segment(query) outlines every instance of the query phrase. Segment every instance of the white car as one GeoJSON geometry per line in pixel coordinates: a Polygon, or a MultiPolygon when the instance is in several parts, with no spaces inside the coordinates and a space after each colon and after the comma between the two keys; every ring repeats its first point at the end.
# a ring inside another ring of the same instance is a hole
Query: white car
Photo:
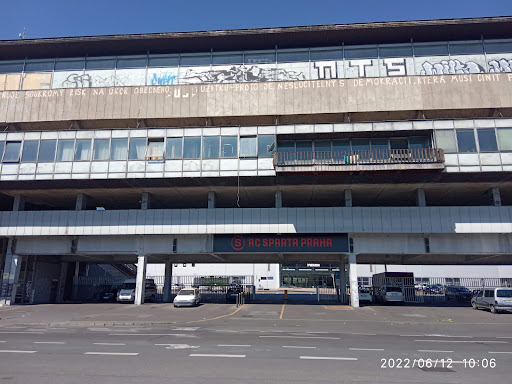
{"type": "Polygon", "coordinates": [[[195,306],[199,305],[200,301],[200,294],[198,288],[182,288],[176,296],[173,301],[174,307],[187,306],[195,306]]]}
{"type": "MultiPolygon", "coordinates": [[[[136,279],[126,279],[117,294],[116,298],[117,302],[134,302],[135,298],[136,283],[136,279]]],[[[153,279],[147,279],[145,282],[145,289],[144,293],[145,301],[156,301],[156,297],[157,291],[156,286],[153,279]]]]}
{"type": "Polygon", "coordinates": [[[359,289],[359,300],[362,301],[369,302],[373,303],[373,296],[371,288],[361,287],[359,289]]]}
{"type": "Polygon", "coordinates": [[[399,302],[404,303],[404,295],[401,287],[393,286],[381,286],[377,291],[376,297],[378,301],[383,302],[399,302]]]}

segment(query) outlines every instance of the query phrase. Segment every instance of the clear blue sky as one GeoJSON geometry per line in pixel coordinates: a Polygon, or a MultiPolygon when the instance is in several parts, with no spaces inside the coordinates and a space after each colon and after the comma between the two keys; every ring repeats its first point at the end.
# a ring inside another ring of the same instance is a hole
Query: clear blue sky
{"type": "Polygon", "coordinates": [[[512,0],[308,0],[174,0],[1,0],[0,11],[2,15],[0,26],[0,40],[16,39],[26,26],[26,38],[157,32],[163,32],[284,26],[402,20],[419,20],[445,18],[496,16],[512,15],[512,0]]]}

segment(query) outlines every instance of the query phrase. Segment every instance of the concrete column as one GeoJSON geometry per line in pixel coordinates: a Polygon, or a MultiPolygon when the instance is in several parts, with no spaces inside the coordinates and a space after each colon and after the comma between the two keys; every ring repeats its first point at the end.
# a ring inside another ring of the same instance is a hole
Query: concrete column
{"type": "Polygon", "coordinates": [[[75,210],[79,211],[84,210],[86,210],[87,201],[87,197],[85,194],[81,193],[80,192],[77,196],[75,210]]]}
{"type": "Polygon", "coordinates": [[[148,192],[143,192],[142,195],[141,205],[141,209],[145,210],[150,209],[151,201],[151,194],[148,192]]]}
{"type": "Polygon", "coordinates": [[[144,304],[145,288],[146,271],[147,263],[147,256],[140,255],[138,256],[137,271],[136,281],[135,298],[135,304],[138,305],[144,304]]]}
{"type": "Polygon", "coordinates": [[[209,191],[208,194],[208,201],[207,205],[208,209],[212,209],[215,208],[215,201],[216,195],[214,191],[209,191]]]}
{"type": "Polygon", "coordinates": [[[0,306],[9,306],[14,303],[17,289],[20,270],[21,269],[22,257],[18,255],[12,253],[13,249],[12,240],[9,240],[8,243],[7,252],[5,260],[4,273],[2,281],[2,285],[0,293],[0,306]]]}
{"type": "Polygon", "coordinates": [[[163,302],[170,302],[172,283],[172,261],[166,261],[165,264],[165,274],[164,278],[163,297],[163,302]]]}
{"type": "Polygon", "coordinates": [[[352,190],[348,189],[345,189],[344,191],[344,195],[345,207],[351,207],[353,206],[352,199],[352,190]]]}
{"type": "Polygon", "coordinates": [[[500,206],[502,205],[500,191],[498,187],[494,187],[489,190],[489,194],[490,200],[492,206],[500,206]]]}
{"type": "Polygon", "coordinates": [[[351,303],[350,303],[353,308],[359,308],[358,282],[357,269],[356,254],[352,252],[349,256],[349,264],[350,266],[349,271],[350,277],[349,275],[350,281],[350,299],[351,303]]]}
{"type": "Polygon", "coordinates": [[[282,192],[280,190],[276,190],[275,193],[275,208],[282,208],[282,192]]]}
{"type": "Polygon", "coordinates": [[[25,207],[25,200],[23,196],[19,194],[17,194],[16,196],[15,194],[13,205],[13,211],[24,211],[25,207]]]}
{"type": "Polygon", "coordinates": [[[426,207],[426,205],[425,192],[423,188],[420,188],[416,189],[416,205],[420,207],[426,207]]]}
{"type": "Polygon", "coordinates": [[[346,284],[347,282],[345,268],[346,264],[343,262],[339,264],[340,278],[340,300],[343,302],[346,295],[346,284]]]}
{"type": "Polygon", "coordinates": [[[58,288],[57,300],[55,301],[58,303],[62,303],[63,301],[66,282],[67,276],[68,266],[69,262],[61,262],[61,268],[59,281],[58,288]]]}

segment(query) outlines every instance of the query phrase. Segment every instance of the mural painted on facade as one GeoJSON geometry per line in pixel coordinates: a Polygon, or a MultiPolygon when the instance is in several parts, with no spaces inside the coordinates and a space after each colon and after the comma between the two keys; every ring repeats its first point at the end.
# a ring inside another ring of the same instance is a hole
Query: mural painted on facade
{"type": "Polygon", "coordinates": [[[476,63],[471,61],[465,62],[464,63],[457,59],[453,60],[444,60],[437,62],[432,63],[426,60],[422,65],[423,69],[420,73],[420,75],[431,75],[454,74],[470,74],[483,73],[485,72],[484,68],[480,65],[476,63]]]}
{"type": "Polygon", "coordinates": [[[184,75],[181,79],[181,83],[189,84],[200,83],[230,83],[253,82],[282,81],[307,80],[304,73],[296,71],[290,71],[280,68],[265,68],[261,66],[253,65],[249,67],[241,65],[239,66],[233,66],[228,69],[197,71],[192,68],[187,69],[184,75]]]}

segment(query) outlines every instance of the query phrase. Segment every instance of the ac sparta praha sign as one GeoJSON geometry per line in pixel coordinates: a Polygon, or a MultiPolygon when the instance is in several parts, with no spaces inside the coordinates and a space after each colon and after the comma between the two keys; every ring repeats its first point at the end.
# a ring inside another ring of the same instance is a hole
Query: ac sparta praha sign
{"type": "Polygon", "coordinates": [[[225,253],[306,253],[335,253],[348,251],[348,238],[347,234],[292,234],[274,235],[260,234],[236,235],[215,235],[213,248],[214,252],[225,253]]]}

